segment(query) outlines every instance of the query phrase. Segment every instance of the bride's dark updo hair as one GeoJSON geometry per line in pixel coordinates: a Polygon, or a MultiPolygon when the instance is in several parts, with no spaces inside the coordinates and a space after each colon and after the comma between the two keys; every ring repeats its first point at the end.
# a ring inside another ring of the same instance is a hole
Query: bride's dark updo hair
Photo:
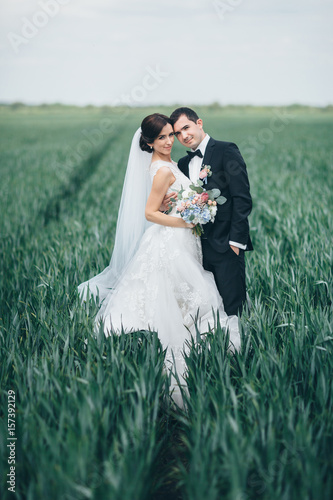
{"type": "Polygon", "coordinates": [[[142,130],[139,143],[142,150],[148,152],[152,152],[152,148],[147,143],[153,143],[160,133],[166,124],[172,125],[170,118],[165,115],[157,113],[155,113],[144,118],[141,124],[141,130],[142,130]]]}

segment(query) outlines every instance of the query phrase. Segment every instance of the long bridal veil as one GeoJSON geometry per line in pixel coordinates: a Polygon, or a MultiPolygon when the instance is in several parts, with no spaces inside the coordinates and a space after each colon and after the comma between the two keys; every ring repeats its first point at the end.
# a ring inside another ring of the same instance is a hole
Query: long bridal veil
{"type": "MultiPolygon", "coordinates": [[[[141,127],[135,133],[132,140],[126,172],[118,214],[114,247],[109,265],[99,274],[78,286],[78,292],[83,300],[88,300],[90,295],[101,302],[104,301],[117,284],[134,255],[139,245],[141,239],[144,233],[151,223],[148,222],[145,217],[145,207],[151,188],[151,181],[149,173],[149,167],[151,162],[152,154],[142,151],[139,145],[141,127]]],[[[99,318],[103,312],[103,305],[98,314],[99,318]]]]}

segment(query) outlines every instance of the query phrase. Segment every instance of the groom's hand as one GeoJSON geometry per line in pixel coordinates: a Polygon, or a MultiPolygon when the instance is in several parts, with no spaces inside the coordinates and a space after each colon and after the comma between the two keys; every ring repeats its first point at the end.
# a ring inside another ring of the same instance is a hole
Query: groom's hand
{"type": "Polygon", "coordinates": [[[239,255],[239,248],[235,246],[231,245],[230,244],[231,249],[238,255],[239,255]]]}
{"type": "Polygon", "coordinates": [[[165,196],[159,210],[162,212],[167,211],[172,205],[171,198],[176,198],[177,194],[176,192],[173,192],[165,196]]]}

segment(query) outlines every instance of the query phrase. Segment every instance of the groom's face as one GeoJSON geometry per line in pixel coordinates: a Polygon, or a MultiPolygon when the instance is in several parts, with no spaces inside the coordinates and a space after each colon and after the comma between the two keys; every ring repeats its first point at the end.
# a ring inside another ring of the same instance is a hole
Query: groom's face
{"type": "Polygon", "coordinates": [[[203,130],[203,123],[201,119],[198,119],[196,123],[188,119],[186,115],[181,115],[180,117],[174,125],[174,133],[177,138],[184,146],[196,149],[202,141],[205,136],[205,132],[203,130]]]}

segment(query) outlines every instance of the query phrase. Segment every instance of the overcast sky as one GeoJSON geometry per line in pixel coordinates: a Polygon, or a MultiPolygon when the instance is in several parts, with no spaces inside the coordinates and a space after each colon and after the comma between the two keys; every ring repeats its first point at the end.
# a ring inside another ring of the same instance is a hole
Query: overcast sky
{"type": "Polygon", "coordinates": [[[127,102],[134,105],[153,104],[197,104],[217,101],[223,104],[268,104],[282,105],[294,102],[315,105],[326,105],[333,102],[332,41],[333,1],[327,0],[171,0],[161,2],[155,0],[0,0],[0,102],[23,101],[27,103],[57,102],[82,105],[91,103],[97,105],[127,102]]]}

